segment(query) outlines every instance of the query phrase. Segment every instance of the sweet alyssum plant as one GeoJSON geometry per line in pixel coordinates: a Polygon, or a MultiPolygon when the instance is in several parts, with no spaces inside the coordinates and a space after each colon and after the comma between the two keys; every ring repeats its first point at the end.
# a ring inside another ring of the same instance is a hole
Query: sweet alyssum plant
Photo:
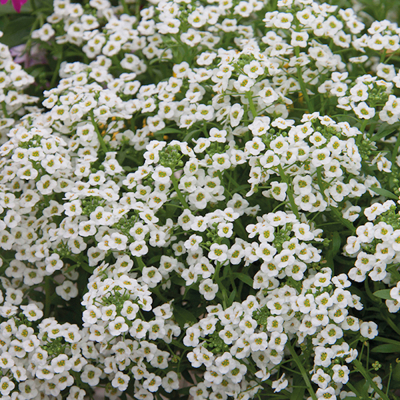
{"type": "Polygon", "coordinates": [[[400,383],[399,353],[400,349],[400,217],[398,211],[400,120],[399,26],[387,20],[372,22],[354,10],[307,0],[251,1],[153,1],[144,4],[123,1],[116,6],[105,0],[77,3],[55,0],[53,12],[29,40],[58,57],[61,79],[36,97],[29,95],[35,80],[14,62],[6,45],[0,47],[1,128],[0,167],[0,260],[0,392],[3,399],[87,399],[101,386],[109,399],[276,399],[395,399],[400,383]]]}

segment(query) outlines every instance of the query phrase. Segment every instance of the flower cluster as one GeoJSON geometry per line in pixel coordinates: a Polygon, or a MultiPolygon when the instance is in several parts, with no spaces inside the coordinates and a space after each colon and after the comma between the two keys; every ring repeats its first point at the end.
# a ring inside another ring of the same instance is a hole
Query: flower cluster
{"type": "Polygon", "coordinates": [[[91,0],[82,5],[65,0],[55,0],[52,13],[30,39],[35,43],[72,56],[73,62],[60,61],[59,82],[44,91],[40,101],[24,93],[34,81],[12,58],[5,44],[0,49],[1,121],[0,182],[0,394],[7,400],[51,398],[73,400],[92,395],[96,387],[104,387],[107,398],[118,399],[124,392],[136,399],[191,397],[196,400],[252,399],[260,395],[317,400],[353,397],[389,400],[390,380],[387,374],[396,361],[380,357],[379,346],[366,356],[364,349],[379,339],[396,349],[395,338],[382,325],[399,334],[395,319],[400,306],[399,244],[400,226],[396,205],[399,183],[399,67],[394,56],[400,50],[398,25],[385,21],[370,24],[353,10],[307,0],[251,1],[155,1],[114,6],[107,0],[91,0]],[[367,384],[359,386],[361,375],[367,384]]]}
{"type": "Polygon", "coordinates": [[[0,101],[1,105],[0,112],[0,144],[3,144],[7,139],[6,135],[10,129],[20,117],[25,115],[27,111],[33,109],[27,105],[37,102],[37,98],[23,93],[23,90],[34,82],[34,78],[24,71],[21,66],[14,61],[8,47],[2,44],[0,46],[0,101]]]}

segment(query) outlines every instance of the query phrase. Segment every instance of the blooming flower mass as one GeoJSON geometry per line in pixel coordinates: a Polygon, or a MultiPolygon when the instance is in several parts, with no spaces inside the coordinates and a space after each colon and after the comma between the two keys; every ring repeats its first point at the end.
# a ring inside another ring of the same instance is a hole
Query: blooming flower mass
{"type": "MultiPolygon", "coordinates": [[[[398,399],[400,386],[399,350],[400,346],[400,151],[400,29],[395,21],[373,18],[373,11],[359,3],[334,5],[310,0],[215,0],[85,1],[54,0],[50,7],[34,8],[32,31],[23,46],[13,50],[0,44],[0,392],[4,400],[35,399],[80,400],[92,397],[102,387],[107,398],[222,400],[274,399],[398,399]],[[20,54],[21,48],[38,57],[32,61],[20,54]]],[[[12,1],[17,13],[24,2],[12,1]]]]}

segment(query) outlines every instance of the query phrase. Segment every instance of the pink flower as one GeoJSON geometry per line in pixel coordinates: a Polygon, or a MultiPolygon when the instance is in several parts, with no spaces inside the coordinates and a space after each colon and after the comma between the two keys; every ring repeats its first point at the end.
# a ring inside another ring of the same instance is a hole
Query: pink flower
{"type": "MultiPolygon", "coordinates": [[[[23,4],[24,4],[28,1],[26,0],[12,0],[12,3],[15,10],[19,13],[23,4]]],[[[6,4],[8,0],[0,0],[0,2],[2,5],[6,4]]]]}
{"type": "Polygon", "coordinates": [[[40,48],[38,44],[31,46],[30,50],[26,50],[26,44],[21,44],[10,49],[10,54],[14,57],[14,61],[19,64],[24,63],[24,67],[27,68],[34,65],[48,63],[45,56],[45,52],[40,48]]]}

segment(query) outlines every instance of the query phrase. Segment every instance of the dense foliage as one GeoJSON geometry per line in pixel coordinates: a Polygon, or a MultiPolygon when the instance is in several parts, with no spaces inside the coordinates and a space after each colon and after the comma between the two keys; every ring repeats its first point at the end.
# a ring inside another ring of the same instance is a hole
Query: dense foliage
{"type": "Polygon", "coordinates": [[[0,45],[0,261],[0,392],[3,399],[82,399],[103,386],[108,399],[261,399],[397,399],[400,386],[400,217],[399,208],[400,134],[400,29],[394,21],[370,19],[360,3],[337,6],[308,0],[192,0],[111,3],[107,0],[73,3],[55,0],[53,4],[31,3],[30,33],[18,49],[0,45]]]}

